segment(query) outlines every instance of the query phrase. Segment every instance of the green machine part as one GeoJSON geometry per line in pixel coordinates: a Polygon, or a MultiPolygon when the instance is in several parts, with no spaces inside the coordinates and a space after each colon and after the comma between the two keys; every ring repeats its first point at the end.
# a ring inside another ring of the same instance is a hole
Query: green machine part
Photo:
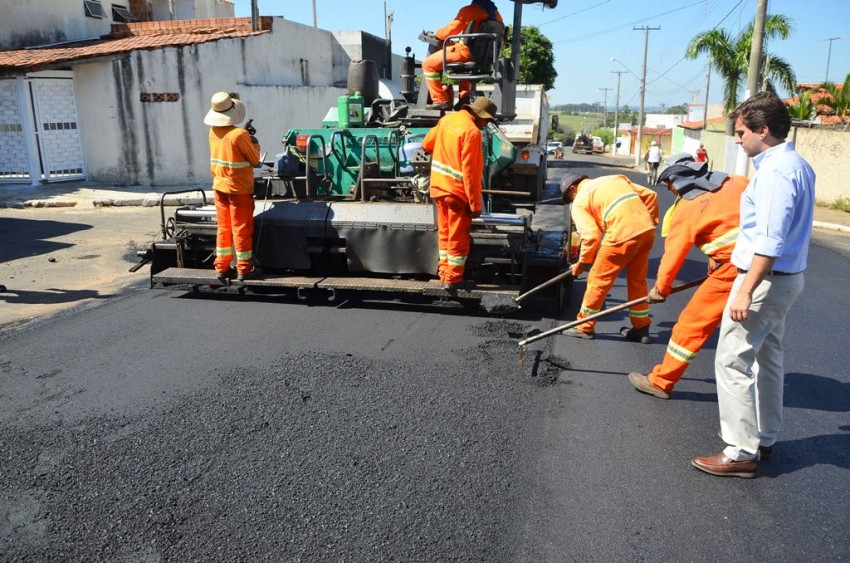
{"type": "MultiPolygon", "coordinates": [[[[324,129],[294,129],[287,132],[283,141],[288,149],[296,148],[299,155],[322,180],[317,190],[317,196],[346,196],[352,192],[361,169],[361,164],[365,159],[367,174],[371,177],[393,178],[399,176],[399,150],[409,139],[422,137],[431,129],[427,128],[360,128],[324,129]]],[[[510,166],[516,158],[517,152],[516,148],[499,129],[493,126],[482,129],[485,160],[484,186],[489,186],[491,179],[510,166]]]]}

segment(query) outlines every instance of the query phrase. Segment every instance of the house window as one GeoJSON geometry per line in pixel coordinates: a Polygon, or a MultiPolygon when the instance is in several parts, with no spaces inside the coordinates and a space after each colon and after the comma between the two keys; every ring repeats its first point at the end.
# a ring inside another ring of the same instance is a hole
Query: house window
{"type": "Polygon", "coordinates": [[[97,18],[101,19],[106,17],[106,14],[99,0],[84,0],[84,5],[85,15],[88,17],[97,18]]]}
{"type": "Polygon", "coordinates": [[[113,21],[123,23],[127,23],[138,20],[136,19],[127,7],[112,4],[112,17],[113,21]]]}

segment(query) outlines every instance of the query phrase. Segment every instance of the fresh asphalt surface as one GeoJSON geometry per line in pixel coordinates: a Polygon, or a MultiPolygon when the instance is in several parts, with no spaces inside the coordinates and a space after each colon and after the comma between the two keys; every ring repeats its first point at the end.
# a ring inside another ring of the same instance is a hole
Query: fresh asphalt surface
{"type": "MultiPolygon", "coordinates": [[[[715,340],[699,355],[669,402],[636,393],[624,377],[631,370],[645,371],[661,359],[669,331],[689,293],[653,307],[653,345],[626,343],[616,333],[627,322],[623,314],[599,322],[597,341],[578,341],[555,335],[530,346],[523,365],[518,365],[517,339],[573,319],[585,282],[575,282],[572,304],[559,319],[530,313],[518,318],[498,319],[401,306],[345,302],[338,305],[145,290],[98,307],[7,334],[0,343],[0,559],[11,561],[438,561],[705,561],[727,558],[773,561],[845,560],[850,552],[850,376],[846,369],[849,256],[819,244],[812,245],[806,290],[790,313],[786,336],[786,420],[773,460],[763,463],[757,480],[725,479],[702,474],[689,465],[690,457],[720,451],[712,362],[715,340]]],[[[567,167],[595,176],[622,171],[568,158],[550,169],[550,190],[567,167]]],[[[679,279],[685,281],[704,275],[704,261],[695,252],[679,279]]],[[[621,279],[607,303],[614,306],[626,297],[621,279]]],[[[656,270],[663,243],[659,238],[649,271],[656,270]]],[[[663,211],[672,198],[660,191],[663,211]]]]}

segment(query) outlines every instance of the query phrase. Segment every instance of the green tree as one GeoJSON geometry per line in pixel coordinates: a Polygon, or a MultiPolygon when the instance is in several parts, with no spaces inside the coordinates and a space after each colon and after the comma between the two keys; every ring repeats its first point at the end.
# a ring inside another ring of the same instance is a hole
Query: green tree
{"type": "Polygon", "coordinates": [[[791,117],[800,120],[810,120],[815,113],[815,104],[811,101],[812,90],[804,90],[799,93],[799,96],[797,101],[793,103],[787,104],[791,117]]]}
{"type": "MultiPolygon", "coordinates": [[[[694,59],[703,54],[708,54],[712,66],[723,78],[724,111],[728,113],[738,105],[738,93],[747,75],[754,28],[754,23],[751,23],[734,37],[723,29],[714,29],[700,33],[692,39],[686,50],[686,57],[694,59]]],[[[762,67],[759,72],[760,82],[765,90],[774,91],[777,82],[788,91],[793,92],[796,86],[796,77],[789,64],[781,58],[771,54],[764,49],[762,67]]],[[[781,14],[771,14],[765,19],[764,34],[765,45],[772,38],[787,39],[793,30],[793,24],[791,19],[781,14]]],[[[733,132],[733,123],[727,123],[726,132],[731,136],[733,132]]]]}
{"type": "Polygon", "coordinates": [[[679,105],[673,106],[665,110],[664,114],[681,115],[687,115],[688,111],[688,107],[687,104],[681,104],[679,105]]]}
{"type": "MultiPolygon", "coordinates": [[[[520,67],[519,82],[525,84],[542,84],[545,90],[553,89],[557,73],[554,67],[554,52],[552,42],[534,26],[522,26],[521,31],[521,41],[519,63],[520,67]]],[[[508,44],[502,56],[510,58],[511,54],[511,40],[509,37],[508,44]]]]}
{"type": "Polygon", "coordinates": [[[841,120],[843,124],[850,115],[850,73],[845,78],[843,85],[837,85],[833,83],[824,83],[819,88],[829,94],[818,101],[818,106],[825,106],[830,109],[826,112],[819,112],[825,114],[832,114],[838,116],[841,120]]]}

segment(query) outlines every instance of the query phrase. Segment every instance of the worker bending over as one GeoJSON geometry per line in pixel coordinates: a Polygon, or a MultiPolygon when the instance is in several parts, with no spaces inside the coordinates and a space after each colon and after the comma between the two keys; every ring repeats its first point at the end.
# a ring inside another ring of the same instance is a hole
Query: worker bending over
{"type": "MultiPolygon", "coordinates": [[[[594,265],[588,275],[586,288],[578,320],[599,312],[603,307],[605,299],[621,270],[627,268],[628,300],[641,299],[647,295],[647,275],[649,255],[655,239],[654,229],[659,221],[659,210],[656,192],[633,183],[624,175],[612,175],[590,180],[586,176],[568,172],[562,177],[561,188],[565,201],[571,204],[571,216],[581,239],[579,260],[570,267],[573,276],[578,277],[587,267],[594,265]]],[[[630,328],[625,328],[620,332],[630,340],[649,343],[649,303],[643,302],[629,308],[630,328]]],[[[589,321],[564,332],[568,336],[590,339],[595,338],[595,321],[589,321]]]]}
{"type": "Polygon", "coordinates": [[[428,133],[422,143],[422,149],[431,154],[430,196],[434,200],[437,212],[439,256],[438,274],[446,289],[462,289],[464,271],[470,248],[470,231],[472,218],[480,216],[483,208],[482,185],[484,162],[481,130],[494,120],[497,110],[495,103],[485,97],[479,97],[471,104],[464,105],[461,110],[444,115],[428,133]]]}
{"type": "Polygon", "coordinates": [[[246,113],[244,104],[238,99],[226,92],[217,92],[211,98],[211,108],[204,118],[204,123],[209,126],[210,168],[213,179],[217,224],[215,268],[218,279],[226,285],[234,274],[231,268],[234,246],[236,255],[236,272],[238,281],[244,281],[254,274],[253,251],[254,176],[253,169],[260,162],[260,148],[258,142],[248,130],[235,126],[244,120],[246,113]]]}
{"type": "Polygon", "coordinates": [[[628,378],[637,390],[662,399],[669,399],[674,387],[702,347],[721,322],[723,311],[738,270],[730,261],[738,231],[741,196],[748,184],[748,178],[717,172],[709,172],[707,162],[695,162],[692,156],[686,154],[673,158],[674,163],[661,173],[658,183],[663,183],[678,197],[662,222],[662,236],[666,236],[665,250],[659,266],[655,285],[649,293],[650,303],[664,302],[679,271],[683,265],[691,248],[695,246],[709,257],[708,278],[700,286],[680,314],[672,332],[662,363],[654,366],[648,376],[635,372],[629,373],[628,378]]]}
{"type": "MultiPolygon", "coordinates": [[[[452,86],[442,84],[443,58],[443,49],[447,49],[445,58],[448,63],[467,62],[472,59],[469,48],[463,40],[437,50],[422,61],[423,76],[429,91],[432,105],[441,109],[449,109],[453,106],[454,94],[452,86]]],[[[470,4],[462,8],[453,20],[435,32],[435,36],[442,42],[451,36],[466,33],[468,25],[473,22],[472,33],[477,32],[481,23],[490,20],[503,21],[502,17],[492,0],[473,0],[470,4]]],[[[468,81],[459,81],[459,100],[461,104],[469,102],[469,91],[472,84],[468,81]]]]}

